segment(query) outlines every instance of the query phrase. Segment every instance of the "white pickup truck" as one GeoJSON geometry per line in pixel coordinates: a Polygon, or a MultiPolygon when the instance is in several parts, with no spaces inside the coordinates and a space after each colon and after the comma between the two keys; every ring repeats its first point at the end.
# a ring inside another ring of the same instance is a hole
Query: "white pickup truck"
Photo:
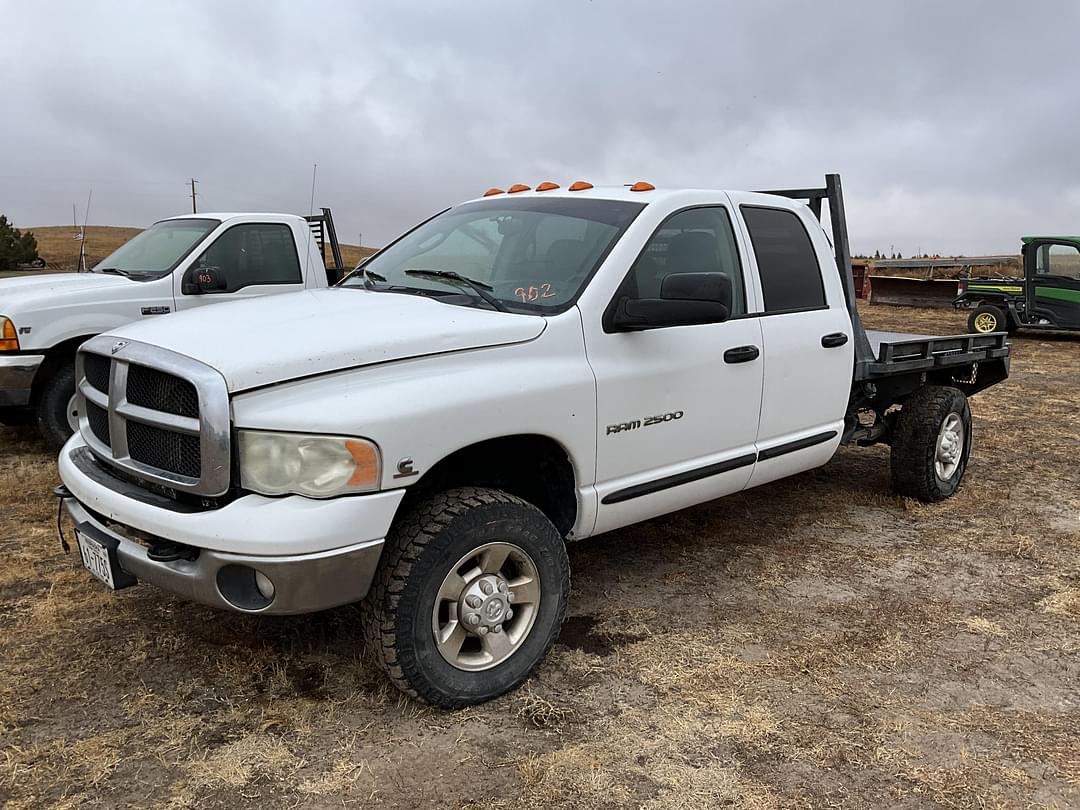
{"type": "Polygon", "coordinates": [[[77,428],[74,361],[77,348],[90,337],[128,323],[219,302],[325,287],[333,280],[322,259],[328,235],[338,265],[340,256],[328,208],[311,217],[255,213],[199,214],[161,220],[130,240],[86,273],[50,274],[0,280],[0,422],[35,413],[43,436],[58,450],[77,428]]]}
{"type": "Polygon", "coordinates": [[[407,233],[334,288],[237,304],[120,329],[87,342],[78,354],[81,431],[61,450],[58,496],[72,519],[84,566],[113,589],[144,581],[203,604],[250,613],[302,613],[362,600],[367,646],[399,688],[444,708],[477,703],[514,688],[542,660],[559,633],[571,584],[564,542],[605,532],[826,464],[841,444],[891,443],[894,485],[900,493],[933,502],[953,494],[964,474],[973,440],[967,396],[1007,377],[1009,352],[1004,333],[937,338],[866,333],[855,307],[839,178],[830,174],[824,188],[763,193],[569,185],[514,186],[450,208],[407,233]],[[836,255],[819,221],[824,200],[831,213],[836,255]]]}

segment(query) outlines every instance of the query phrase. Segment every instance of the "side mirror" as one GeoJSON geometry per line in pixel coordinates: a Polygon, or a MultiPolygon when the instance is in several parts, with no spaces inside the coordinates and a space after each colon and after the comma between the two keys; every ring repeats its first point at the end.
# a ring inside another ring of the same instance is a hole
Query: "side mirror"
{"type": "Polygon", "coordinates": [[[659,299],[633,299],[624,296],[619,301],[612,318],[612,325],[619,331],[633,331],[672,326],[696,325],[721,322],[730,318],[732,291],[731,279],[724,273],[681,273],[669,275],[663,279],[659,299]]]}
{"type": "Polygon", "coordinates": [[[227,281],[221,269],[217,267],[207,266],[209,267],[193,267],[186,272],[182,281],[181,292],[185,295],[193,295],[223,291],[228,289],[227,281]]]}

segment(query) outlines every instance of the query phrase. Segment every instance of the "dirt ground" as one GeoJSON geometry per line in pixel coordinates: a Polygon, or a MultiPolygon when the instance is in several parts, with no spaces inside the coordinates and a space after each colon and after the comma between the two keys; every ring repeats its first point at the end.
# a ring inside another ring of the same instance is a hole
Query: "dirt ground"
{"type": "MultiPolygon", "coordinates": [[[[109,595],[79,567],[77,553],[64,555],[55,536],[54,462],[28,429],[0,428],[0,802],[9,808],[99,806],[239,808],[289,807],[848,808],[1080,808],[1080,336],[1017,336],[1011,380],[974,398],[975,444],[964,487],[947,503],[929,506],[895,497],[889,487],[888,448],[845,449],[823,469],[571,546],[574,586],[568,623],[550,658],[523,688],[488,705],[444,714],[405,699],[365,659],[354,607],[298,618],[249,618],[191,605],[145,586],[109,595]]],[[[953,312],[867,308],[870,326],[926,332],[964,332],[964,319],[953,312]]]]}

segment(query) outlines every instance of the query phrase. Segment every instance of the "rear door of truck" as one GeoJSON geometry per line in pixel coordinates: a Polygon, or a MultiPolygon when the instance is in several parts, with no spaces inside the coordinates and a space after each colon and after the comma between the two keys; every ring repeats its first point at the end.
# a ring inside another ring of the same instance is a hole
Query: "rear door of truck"
{"type": "Polygon", "coordinates": [[[758,286],[760,309],[749,316],[758,318],[762,330],[764,371],[761,414],[757,437],[758,462],[748,486],[754,486],[824,464],[833,455],[840,441],[852,380],[854,357],[853,329],[828,239],[806,204],[777,197],[748,193],[731,194],[749,250],[752,282],[758,286]]]}

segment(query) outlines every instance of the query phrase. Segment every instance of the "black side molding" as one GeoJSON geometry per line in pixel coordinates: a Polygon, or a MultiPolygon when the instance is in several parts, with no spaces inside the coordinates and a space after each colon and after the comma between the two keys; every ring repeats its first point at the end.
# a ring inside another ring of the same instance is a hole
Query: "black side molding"
{"type": "Polygon", "coordinates": [[[756,455],[751,453],[704,467],[669,476],[649,482],[629,487],[610,493],[602,499],[602,503],[606,505],[619,503],[639,497],[661,491],[754,464],[756,460],[756,455]]]}
{"type": "Polygon", "coordinates": [[[837,436],[837,431],[828,431],[760,451],[757,458],[758,461],[764,461],[814,446],[828,441],[837,436]]]}

